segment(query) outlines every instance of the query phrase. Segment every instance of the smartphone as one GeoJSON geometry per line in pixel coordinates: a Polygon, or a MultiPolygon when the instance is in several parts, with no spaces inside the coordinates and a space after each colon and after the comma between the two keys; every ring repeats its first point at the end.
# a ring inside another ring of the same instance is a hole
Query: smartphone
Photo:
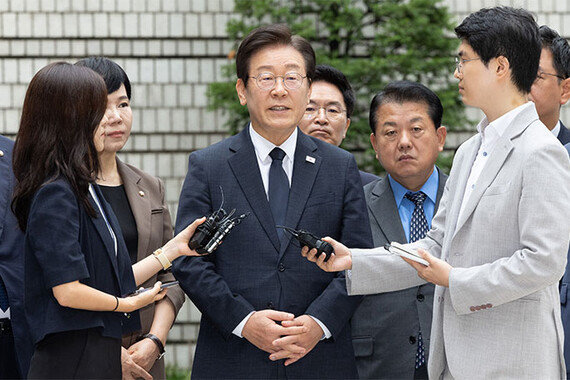
{"type": "MultiPolygon", "coordinates": [[[[169,281],[171,282],[166,282],[161,285],[161,290],[169,288],[179,284],[179,281],[169,281]]],[[[154,287],[150,287],[146,288],[140,289],[128,295],[131,296],[132,296],[140,294],[147,291],[151,290],[154,287]]]]}
{"type": "Polygon", "coordinates": [[[395,242],[385,244],[385,249],[389,251],[390,253],[398,255],[419,263],[426,266],[429,266],[429,263],[415,252],[407,248],[402,244],[395,242]]]}

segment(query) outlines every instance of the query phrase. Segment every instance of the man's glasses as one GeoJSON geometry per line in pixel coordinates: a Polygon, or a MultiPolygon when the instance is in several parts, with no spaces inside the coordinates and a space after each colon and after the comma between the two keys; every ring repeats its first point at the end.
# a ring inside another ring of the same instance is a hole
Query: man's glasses
{"type": "Polygon", "coordinates": [[[266,72],[255,76],[248,77],[254,79],[257,85],[261,90],[270,90],[274,88],[276,84],[277,78],[281,78],[283,82],[284,87],[289,90],[293,90],[297,89],[301,87],[303,80],[307,77],[295,72],[289,72],[282,76],[277,76],[271,73],[266,72]]]}
{"type": "Polygon", "coordinates": [[[461,75],[463,66],[466,62],[477,60],[479,60],[482,58],[464,59],[457,57],[455,57],[455,63],[456,69],[461,75]]]}
{"type": "Polygon", "coordinates": [[[535,82],[539,80],[543,80],[545,79],[544,75],[555,77],[560,79],[561,80],[567,79],[562,76],[557,74],[549,73],[539,70],[537,76],[535,80],[535,82]]]}
{"type": "Polygon", "coordinates": [[[304,118],[310,120],[317,118],[321,109],[323,110],[326,118],[330,121],[335,121],[343,118],[345,110],[337,106],[331,105],[325,107],[321,106],[311,105],[311,104],[306,107],[306,109],[304,114],[304,118]]]}

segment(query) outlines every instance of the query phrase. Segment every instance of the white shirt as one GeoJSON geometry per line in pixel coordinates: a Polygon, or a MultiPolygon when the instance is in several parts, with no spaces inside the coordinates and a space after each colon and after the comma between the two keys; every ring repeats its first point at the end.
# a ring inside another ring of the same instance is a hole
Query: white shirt
{"type": "Polygon", "coordinates": [[[554,135],[557,138],[560,131],[561,127],[560,119],[555,126],[551,131],[554,135]]]}
{"type": "Polygon", "coordinates": [[[256,155],[266,195],[268,196],[269,182],[269,171],[272,163],[272,159],[269,155],[274,148],[277,147],[281,148],[285,153],[282,163],[282,167],[286,174],[289,182],[289,186],[291,186],[294,156],[296,148],[296,144],[298,132],[297,127],[285,142],[278,146],[267,140],[255,131],[251,124],[249,126],[249,131],[256,155]]]}
{"type": "Polygon", "coordinates": [[[117,241],[116,236],[108,221],[106,216],[102,209],[100,202],[94,190],[93,186],[89,183],[89,191],[94,201],[98,207],[101,214],[104,220],[112,238],[114,243],[114,248],[115,256],[117,256],[117,241]]]}
{"type": "Polygon", "coordinates": [[[528,107],[534,107],[534,103],[528,102],[506,113],[489,124],[487,117],[483,118],[477,127],[478,132],[481,133],[481,144],[476,157],[473,163],[469,177],[466,186],[459,215],[460,218],[469,199],[478,182],[479,177],[492,154],[498,140],[503,135],[507,128],[517,115],[528,107]]]}
{"type": "MultiPolygon", "coordinates": [[[[286,153],[283,159],[282,166],[289,180],[289,187],[291,184],[293,171],[294,157],[296,146],[298,131],[297,127],[285,142],[278,146],[267,140],[254,130],[250,123],[248,127],[251,139],[256,155],[266,195],[268,196],[269,182],[269,170],[273,159],[268,155],[275,147],[279,147],[286,153]]],[[[254,312],[250,312],[235,328],[232,333],[241,338],[243,337],[242,333],[245,325],[254,312]]],[[[322,329],[325,335],[320,339],[330,338],[332,335],[328,329],[321,321],[314,317],[310,316],[322,329]]]]}

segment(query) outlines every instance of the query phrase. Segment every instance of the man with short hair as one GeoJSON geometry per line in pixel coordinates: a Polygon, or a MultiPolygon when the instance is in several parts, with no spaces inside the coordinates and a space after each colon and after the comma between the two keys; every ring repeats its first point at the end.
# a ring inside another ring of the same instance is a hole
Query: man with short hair
{"type": "Polygon", "coordinates": [[[349,249],[331,239],[336,255],[326,262],[303,249],[303,254],[327,271],[351,269],[347,276],[348,294],[369,294],[403,289],[429,282],[436,284],[428,369],[430,379],[475,378],[498,378],[559,379],[564,377],[563,332],[561,323],[558,283],[564,271],[570,235],[568,216],[570,212],[570,162],[567,152],[539,119],[534,104],[526,100],[536,76],[541,49],[537,25],[529,11],[507,7],[496,7],[472,13],[454,30],[460,41],[455,76],[459,81],[459,91],[465,104],[480,108],[486,116],[477,127],[478,133],[459,147],[436,215],[426,237],[403,247],[418,254],[428,265],[405,259],[411,267],[381,247],[370,250],[349,249]]]}
{"type": "Polygon", "coordinates": [[[570,130],[568,130],[559,118],[561,106],[567,103],[570,97],[570,46],[567,40],[559,35],[557,32],[543,24],[539,29],[542,47],[537,78],[532,86],[530,94],[530,99],[535,103],[540,119],[546,126],[560,141],[563,145],[570,142],[570,130]]]}
{"type": "MultiPolygon", "coordinates": [[[[315,71],[315,76],[311,88],[310,102],[307,106],[303,117],[299,123],[299,128],[305,133],[309,135],[320,139],[339,147],[345,137],[351,122],[351,116],[354,110],[356,100],[354,92],[348,80],[341,71],[333,67],[326,65],[317,65],[315,71]]],[[[365,185],[379,178],[371,173],[360,171],[361,182],[365,185]]]]}
{"type": "Polygon", "coordinates": [[[181,193],[176,226],[177,232],[198,216],[210,214],[222,205],[227,210],[236,209],[236,215],[249,214],[231,232],[212,255],[174,261],[173,271],[181,286],[202,313],[192,373],[195,378],[351,378],[357,377],[349,320],[361,298],[347,296],[344,273],[326,274],[301,257],[298,243],[278,225],[307,230],[318,236],[330,235],[356,246],[373,246],[364,197],[354,157],[348,152],[303,134],[297,127],[308,103],[315,64],[314,52],[309,43],[301,37],[292,35],[286,25],[270,25],[253,30],[241,43],[236,56],[237,80],[236,89],[241,104],[247,106],[251,120],[242,132],[219,143],[190,155],[188,173],[181,193]]]}
{"type": "MultiPolygon", "coordinates": [[[[447,177],[435,164],[438,155],[443,149],[447,129],[441,125],[443,107],[437,95],[422,84],[406,81],[392,82],[373,98],[370,108],[370,139],[376,153],[376,157],[387,172],[387,177],[368,184],[364,189],[375,247],[381,247],[390,242],[408,243],[423,238],[431,226],[432,219],[437,210],[447,177]]],[[[398,291],[365,296],[352,318],[353,344],[360,378],[373,379],[414,378],[427,380],[427,364],[433,305],[434,284],[427,283],[398,291]]]]}

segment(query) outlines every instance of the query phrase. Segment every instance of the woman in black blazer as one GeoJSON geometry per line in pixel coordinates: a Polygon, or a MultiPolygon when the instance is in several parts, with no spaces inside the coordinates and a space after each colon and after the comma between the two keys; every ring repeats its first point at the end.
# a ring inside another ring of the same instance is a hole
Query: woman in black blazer
{"type": "Polygon", "coordinates": [[[97,152],[103,150],[105,134],[107,93],[103,79],[90,69],[61,62],[48,65],[34,76],[26,93],[19,130],[14,150],[14,171],[17,181],[12,205],[20,226],[25,232],[24,254],[25,260],[24,294],[26,318],[36,345],[28,376],[32,378],[121,378],[120,351],[121,313],[130,313],[132,319],[139,315],[131,312],[165,297],[158,281],[151,290],[129,297],[136,289],[135,280],[142,282],[157,272],[178,256],[197,254],[188,248],[188,241],[200,220],[195,222],[150,257],[132,266],[115,216],[95,183],[95,175],[98,171],[97,152]]]}

